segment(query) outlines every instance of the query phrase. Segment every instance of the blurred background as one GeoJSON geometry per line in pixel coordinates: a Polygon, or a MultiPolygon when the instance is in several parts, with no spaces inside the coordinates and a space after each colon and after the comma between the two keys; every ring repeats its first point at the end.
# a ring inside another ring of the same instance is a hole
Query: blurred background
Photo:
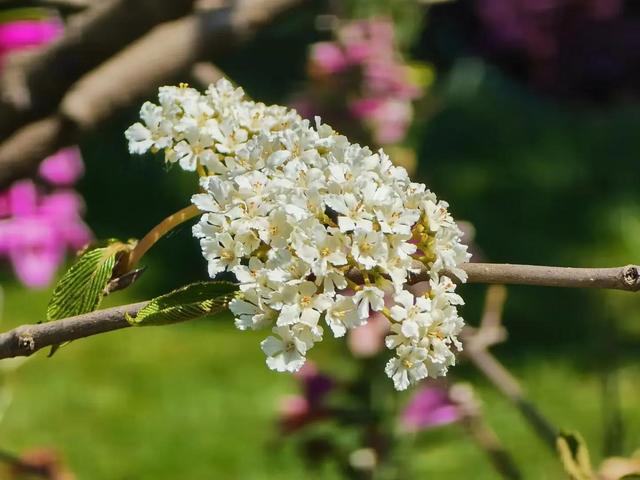
{"type": "MultiPolygon", "coordinates": [[[[630,0],[512,0],[186,1],[0,1],[0,274],[2,330],[43,320],[51,289],[78,250],[92,238],[140,238],[159,221],[188,204],[194,180],[177,169],[168,170],[160,158],[129,156],[123,131],[136,120],[141,102],[155,97],[159,85],[184,82],[202,89],[224,74],[256,100],[294,106],[305,116],[319,115],[351,138],[386,151],[449,204],[472,240],[476,261],[595,267],[640,263],[640,5],[630,0]]],[[[44,465],[32,478],[70,479],[473,478],[564,478],[562,463],[547,439],[522,416],[523,399],[553,428],[580,432],[588,445],[595,471],[606,457],[630,457],[640,446],[640,298],[629,293],[513,286],[487,295],[487,286],[465,284],[463,317],[476,327],[486,309],[500,318],[509,338],[492,348],[493,356],[518,381],[526,397],[507,397],[478,359],[463,357],[444,383],[430,383],[402,394],[391,393],[379,371],[387,356],[372,328],[346,343],[327,339],[311,355],[314,366],[295,378],[268,371],[258,345],[263,333],[238,332],[227,315],[168,327],[121,331],[73,342],[49,359],[41,352],[28,360],[0,361],[0,461],[6,464],[0,478],[21,478],[27,466],[44,465]]],[[[108,297],[105,306],[139,301],[206,277],[206,267],[188,225],[165,238],[145,257],[146,273],[133,287],[108,297]]]]}

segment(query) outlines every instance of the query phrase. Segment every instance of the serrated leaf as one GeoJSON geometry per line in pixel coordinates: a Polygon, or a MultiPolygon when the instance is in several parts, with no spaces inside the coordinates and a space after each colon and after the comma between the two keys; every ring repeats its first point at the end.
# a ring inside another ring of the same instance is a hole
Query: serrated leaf
{"type": "Polygon", "coordinates": [[[47,309],[46,317],[48,322],[93,311],[98,307],[105,293],[105,289],[111,278],[119,254],[130,249],[130,245],[116,241],[110,241],[106,246],[90,249],[84,252],[58,282],[55,288],[47,309]]]}
{"type": "Polygon", "coordinates": [[[588,449],[584,440],[579,433],[567,432],[561,432],[556,439],[557,447],[564,469],[572,480],[595,480],[596,478],[593,472],[588,449]]]}
{"type": "Polygon", "coordinates": [[[165,325],[193,319],[222,311],[227,308],[228,302],[238,289],[238,285],[230,282],[214,281],[210,282],[202,282],[191,284],[151,300],[144,308],[139,311],[135,317],[127,316],[129,323],[135,326],[165,325]]]}

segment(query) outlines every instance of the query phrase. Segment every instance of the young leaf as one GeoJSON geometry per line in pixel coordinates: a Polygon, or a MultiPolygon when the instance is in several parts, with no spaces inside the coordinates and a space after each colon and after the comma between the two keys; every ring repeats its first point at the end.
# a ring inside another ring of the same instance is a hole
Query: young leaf
{"type": "Polygon", "coordinates": [[[98,307],[105,293],[105,289],[111,279],[119,254],[130,249],[131,245],[116,241],[109,241],[106,246],[91,249],[84,252],[58,282],[48,306],[46,317],[48,322],[93,311],[98,307]]]}
{"type": "Polygon", "coordinates": [[[595,480],[596,478],[593,472],[588,450],[583,438],[579,433],[563,432],[557,436],[557,447],[564,469],[572,480],[595,480]]]}
{"type": "Polygon", "coordinates": [[[238,289],[238,285],[230,282],[212,281],[191,284],[151,300],[148,305],[139,311],[135,317],[127,316],[129,323],[135,326],[164,325],[189,320],[221,311],[227,308],[228,302],[238,289]]]}

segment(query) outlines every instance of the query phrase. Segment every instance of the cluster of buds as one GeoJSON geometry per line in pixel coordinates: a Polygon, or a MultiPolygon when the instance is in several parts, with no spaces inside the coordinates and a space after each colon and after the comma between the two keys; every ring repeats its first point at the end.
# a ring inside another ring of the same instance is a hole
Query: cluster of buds
{"type": "Polygon", "coordinates": [[[462,302],[450,277],[466,280],[461,265],[469,259],[460,231],[447,209],[423,184],[411,182],[405,170],[392,164],[387,155],[352,143],[316,118],[315,125],[301,118],[294,110],[253,102],[224,79],[202,94],[186,86],[160,88],[159,105],[145,103],[140,114],[145,124],[137,123],[127,130],[131,153],[164,150],[166,160],[189,170],[199,170],[201,191],[191,200],[204,213],[192,232],[198,238],[212,278],[225,271],[234,272],[240,285],[240,294],[229,304],[240,330],[270,328],[273,333],[261,343],[271,370],[295,372],[301,368],[311,347],[322,339],[326,325],[336,338],[365,323],[372,312],[380,312],[393,324],[385,344],[397,354],[387,363],[386,372],[400,391],[422,378],[442,376],[455,361],[454,349],[462,348],[456,337],[463,325],[456,308],[462,302]],[[405,288],[411,274],[428,271],[430,289],[418,297],[405,288]],[[385,306],[384,291],[393,290],[393,306],[385,306]]]}

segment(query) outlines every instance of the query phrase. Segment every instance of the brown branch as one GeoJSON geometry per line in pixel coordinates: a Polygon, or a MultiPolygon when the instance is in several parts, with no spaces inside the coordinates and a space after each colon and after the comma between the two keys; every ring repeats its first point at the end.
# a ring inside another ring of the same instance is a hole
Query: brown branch
{"type": "Polygon", "coordinates": [[[60,10],[73,12],[85,9],[90,6],[92,2],[99,1],[97,0],[0,0],[0,8],[13,8],[20,7],[18,8],[31,7],[43,7],[54,8],[60,10]]]}
{"type": "Polygon", "coordinates": [[[116,55],[83,77],[66,93],[57,112],[46,119],[23,127],[0,145],[0,186],[20,177],[33,174],[44,156],[51,154],[61,147],[78,141],[80,137],[106,121],[121,109],[143,98],[160,85],[175,82],[175,77],[186,71],[200,59],[223,54],[245,41],[284,11],[306,0],[244,0],[235,3],[232,8],[205,11],[160,25],[116,55]]]}
{"type": "Polygon", "coordinates": [[[99,2],[93,2],[87,9],[70,20],[62,37],[48,45],[33,51],[16,53],[10,56],[0,78],[0,89],[3,93],[0,102],[0,138],[5,137],[27,123],[52,113],[70,86],[82,76],[158,24],[186,15],[192,10],[194,0],[104,0],[99,2]]]}
{"type": "Polygon", "coordinates": [[[0,334],[0,359],[21,356],[28,356],[43,348],[102,333],[129,327],[130,325],[125,318],[125,314],[134,315],[148,303],[146,301],[134,304],[126,305],[97,311],[52,322],[20,326],[8,332],[0,334]]]}
{"type": "Polygon", "coordinates": [[[462,415],[461,418],[461,424],[477,444],[486,454],[497,472],[505,479],[520,479],[522,476],[512,456],[504,446],[495,432],[487,422],[483,414],[480,402],[477,398],[473,389],[470,385],[464,384],[455,384],[450,388],[449,393],[451,399],[457,406],[462,415]]]}
{"type": "MultiPolygon", "coordinates": [[[[527,399],[517,379],[487,350],[483,348],[478,349],[468,348],[463,352],[469,360],[494,386],[501,393],[511,401],[533,428],[538,435],[551,450],[555,452],[557,431],[535,406],[534,404],[527,399]]],[[[463,337],[463,343],[467,340],[463,337]]]]}
{"type": "MultiPolygon", "coordinates": [[[[71,318],[41,324],[20,326],[15,329],[0,335],[0,359],[18,356],[27,356],[44,347],[129,326],[124,317],[125,312],[134,315],[145,303],[140,303],[102,310],[71,318]]],[[[550,276],[543,282],[536,272],[536,282],[530,281],[523,272],[544,269],[550,275],[557,271],[571,270],[579,279],[584,276],[583,269],[571,269],[493,264],[465,264],[464,269],[469,271],[469,281],[475,283],[497,283],[497,279],[505,279],[505,268],[511,276],[513,284],[517,281],[524,284],[559,286],[585,286],[629,290],[639,290],[613,281],[628,269],[638,267],[625,267],[609,269],[584,269],[594,276],[594,272],[602,271],[602,277],[595,275],[600,281],[586,284],[566,279],[566,273],[562,273],[563,283],[550,276]],[[521,274],[514,274],[519,267],[521,274]]],[[[467,354],[477,366],[501,386],[502,391],[511,398],[518,399],[522,394],[517,383],[503,367],[483,348],[467,348],[467,354]]],[[[522,409],[527,410],[527,405],[522,403],[522,409]]]]}
{"type": "Polygon", "coordinates": [[[462,266],[468,275],[468,283],[528,285],[556,287],[585,288],[614,289],[636,292],[640,290],[640,266],[634,265],[610,268],[581,268],[507,264],[479,263],[469,263],[462,266]]]}
{"type": "MultiPolygon", "coordinates": [[[[518,381],[489,351],[488,347],[506,338],[506,331],[501,327],[501,322],[506,293],[503,288],[493,284],[487,292],[482,320],[478,329],[465,326],[461,334],[461,339],[465,346],[463,354],[489,381],[492,385],[510,401],[521,413],[525,419],[548,447],[555,452],[557,432],[555,428],[526,396],[518,381]]],[[[480,269],[485,272],[491,271],[491,268],[480,269]]],[[[481,264],[490,268],[492,264],[481,264]]]]}

